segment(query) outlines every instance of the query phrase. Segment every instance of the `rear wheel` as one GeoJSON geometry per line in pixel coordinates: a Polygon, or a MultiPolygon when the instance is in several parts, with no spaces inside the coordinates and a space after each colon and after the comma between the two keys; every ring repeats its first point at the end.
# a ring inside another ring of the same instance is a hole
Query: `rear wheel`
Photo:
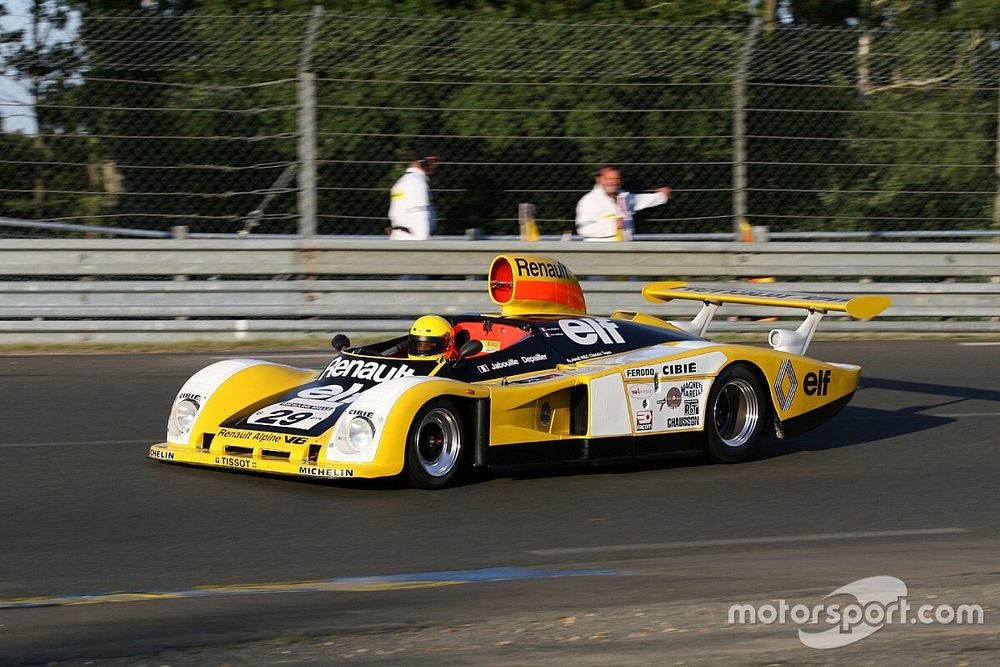
{"type": "Polygon", "coordinates": [[[709,397],[705,430],[709,454],[715,461],[727,463],[739,462],[751,457],[765,423],[766,405],[760,382],[755,374],[744,366],[731,366],[721,373],[714,384],[709,397]]]}
{"type": "Polygon", "coordinates": [[[460,472],[465,459],[465,428],[460,412],[452,401],[445,399],[437,399],[427,404],[418,414],[413,423],[408,437],[406,453],[407,468],[412,484],[420,488],[435,489],[443,487],[456,479],[460,472]]]}

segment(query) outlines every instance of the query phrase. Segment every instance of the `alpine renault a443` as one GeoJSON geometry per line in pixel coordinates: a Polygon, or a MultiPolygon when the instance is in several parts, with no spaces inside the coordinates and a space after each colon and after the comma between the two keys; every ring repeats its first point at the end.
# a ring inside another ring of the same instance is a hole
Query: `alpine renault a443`
{"type": "Polygon", "coordinates": [[[192,376],[179,391],[169,413],[166,441],[152,446],[148,456],[159,461],[317,478],[367,478],[406,475],[415,487],[444,487],[469,467],[503,470],[529,467],[611,463],[648,458],[708,454],[719,463],[747,460],[765,437],[787,438],[814,428],[832,418],[849,401],[859,384],[859,366],[824,362],[804,356],[819,320],[828,312],[842,312],[859,319],[873,318],[890,305],[886,296],[846,298],[737,288],[723,289],[669,281],[646,285],[642,295],[652,303],[684,298],[703,304],[692,321],[666,321],[648,314],[620,311],[607,317],[588,315],[584,295],[576,278],[565,265],[544,257],[506,254],[492,261],[487,286],[499,313],[419,318],[408,335],[354,348],[343,334],[333,338],[334,356],[323,370],[304,369],[259,360],[235,359],[212,364],[192,376]],[[712,342],[703,337],[717,309],[728,302],[804,309],[808,313],[798,329],[772,329],[766,347],[712,342]]]}

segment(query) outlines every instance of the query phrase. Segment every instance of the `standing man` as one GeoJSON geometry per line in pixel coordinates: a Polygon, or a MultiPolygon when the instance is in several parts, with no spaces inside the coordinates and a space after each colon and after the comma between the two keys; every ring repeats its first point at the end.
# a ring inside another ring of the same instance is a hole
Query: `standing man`
{"type": "Polygon", "coordinates": [[[390,193],[390,205],[388,215],[391,222],[390,240],[428,240],[436,227],[436,214],[431,201],[429,178],[435,170],[438,160],[437,156],[422,152],[408,167],[403,175],[393,186],[390,193]]]}
{"type": "Polygon", "coordinates": [[[661,187],[655,193],[635,194],[621,191],[621,174],[617,168],[609,165],[604,167],[598,172],[594,188],[579,200],[576,212],[576,231],[586,241],[632,241],[633,225],[633,215],[635,211],[667,203],[671,192],[670,187],[661,187]]]}

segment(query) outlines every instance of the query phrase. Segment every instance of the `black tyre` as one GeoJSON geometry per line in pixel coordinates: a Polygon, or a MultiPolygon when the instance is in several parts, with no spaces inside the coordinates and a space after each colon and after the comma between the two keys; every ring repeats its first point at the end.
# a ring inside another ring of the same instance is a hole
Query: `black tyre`
{"type": "Polygon", "coordinates": [[[755,447],[766,421],[767,405],[759,379],[753,372],[744,366],[736,365],[726,369],[719,375],[710,392],[707,409],[705,431],[709,455],[717,462],[733,463],[745,460],[753,456],[755,447]]]}
{"type": "Polygon", "coordinates": [[[412,485],[426,489],[436,489],[444,487],[456,479],[462,470],[468,449],[463,418],[455,404],[448,399],[435,399],[422,408],[414,420],[408,436],[406,451],[406,465],[412,485]]]}

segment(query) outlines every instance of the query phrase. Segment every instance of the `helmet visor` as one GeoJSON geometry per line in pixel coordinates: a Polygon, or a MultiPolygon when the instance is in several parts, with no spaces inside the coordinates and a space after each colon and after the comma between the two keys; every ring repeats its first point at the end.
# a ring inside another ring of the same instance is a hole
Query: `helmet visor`
{"type": "Polygon", "coordinates": [[[418,336],[410,335],[408,342],[408,351],[411,356],[434,356],[442,354],[445,350],[447,338],[435,336],[418,336]]]}

